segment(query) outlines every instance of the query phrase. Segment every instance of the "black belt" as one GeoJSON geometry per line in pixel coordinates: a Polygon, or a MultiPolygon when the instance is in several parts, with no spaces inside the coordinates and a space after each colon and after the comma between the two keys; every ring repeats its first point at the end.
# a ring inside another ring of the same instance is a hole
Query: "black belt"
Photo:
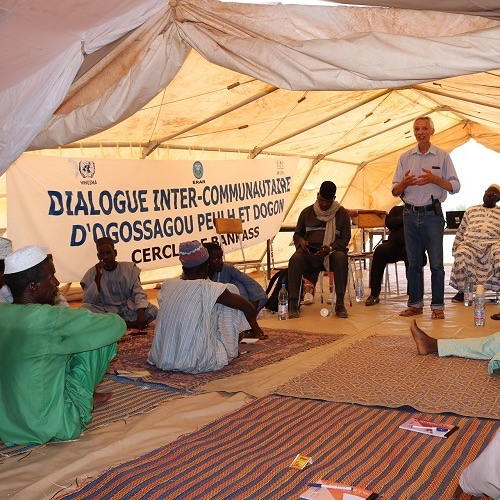
{"type": "Polygon", "coordinates": [[[412,211],[421,212],[430,211],[434,211],[434,204],[431,204],[423,206],[416,206],[406,203],[405,203],[404,207],[409,210],[412,211]]]}

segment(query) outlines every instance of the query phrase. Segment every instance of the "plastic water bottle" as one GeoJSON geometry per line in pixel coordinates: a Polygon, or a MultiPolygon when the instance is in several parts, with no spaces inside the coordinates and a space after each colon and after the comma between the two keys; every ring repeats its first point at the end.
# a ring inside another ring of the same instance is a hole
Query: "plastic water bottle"
{"type": "Polygon", "coordinates": [[[470,274],[467,274],[467,276],[465,282],[463,291],[464,295],[464,305],[467,306],[471,306],[473,303],[473,282],[472,278],[470,274]]]}
{"type": "Polygon", "coordinates": [[[355,287],[355,299],[358,303],[362,301],[363,299],[364,294],[364,290],[362,274],[360,270],[356,270],[355,287]]]}
{"type": "Polygon", "coordinates": [[[286,284],[283,283],[278,295],[278,320],[284,320],[288,319],[288,303],[289,301],[288,296],[288,292],[286,288],[286,284]]]}
{"type": "Polygon", "coordinates": [[[485,300],[484,285],[477,285],[475,298],[474,299],[474,322],[475,326],[485,326],[485,300]]]}

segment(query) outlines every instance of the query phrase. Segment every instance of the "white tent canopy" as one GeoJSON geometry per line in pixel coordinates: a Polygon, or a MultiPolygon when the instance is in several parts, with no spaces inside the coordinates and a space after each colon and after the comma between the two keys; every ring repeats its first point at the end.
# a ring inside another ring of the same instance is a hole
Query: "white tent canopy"
{"type": "Polygon", "coordinates": [[[432,142],[450,151],[471,138],[500,153],[500,1],[444,1],[435,9],[412,0],[363,2],[371,7],[236,4],[209,0],[128,0],[86,1],[76,10],[73,5],[51,0],[30,3],[8,0],[0,2],[1,79],[0,84],[0,172],[4,172],[24,150],[48,150],[62,146],[57,154],[77,156],[106,156],[155,158],[252,158],[270,155],[295,155],[301,158],[295,186],[295,202],[285,221],[293,225],[300,209],[311,202],[321,181],[328,177],[339,185],[338,198],[348,207],[389,208],[394,203],[389,186],[398,156],[414,143],[411,123],[423,113],[433,117],[437,133],[432,142]]]}

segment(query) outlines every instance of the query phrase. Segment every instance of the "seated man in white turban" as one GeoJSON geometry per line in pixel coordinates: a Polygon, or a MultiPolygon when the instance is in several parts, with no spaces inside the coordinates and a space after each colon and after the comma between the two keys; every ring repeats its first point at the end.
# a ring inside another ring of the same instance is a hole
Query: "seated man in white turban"
{"type": "Polygon", "coordinates": [[[132,262],[116,262],[117,253],[112,238],[104,237],[96,240],[98,263],[87,271],[83,277],[80,284],[84,291],[82,306],[96,313],[116,313],[125,320],[129,328],[143,328],[156,318],[158,308],[149,302],[140,281],[140,269],[132,262]]]}
{"type": "Polygon", "coordinates": [[[7,445],[47,442],[51,440],[75,440],[86,428],[92,417],[93,403],[105,401],[110,395],[94,392],[117,351],[117,342],[126,330],[125,322],[115,314],[99,315],[82,308],[53,307],[58,285],[53,262],[39,246],[27,246],[10,253],[5,260],[5,278],[14,299],[12,304],[0,303],[1,326],[0,331],[0,439],[7,445]]]}
{"type": "Polygon", "coordinates": [[[168,371],[180,371],[190,373],[197,373],[220,370],[238,356],[239,333],[252,329],[255,336],[262,339],[267,338],[256,321],[257,310],[253,304],[239,295],[237,287],[231,284],[211,282],[208,278],[209,252],[197,241],[190,241],[179,244],[179,257],[183,270],[183,277],[168,279],[163,283],[158,297],[159,309],[152,346],[148,356],[148,361],[159,368],[168,371]]]}
{"type": "Polygon", "coordinates": [[[457,231],[452,250],[455,261],[451,270],[450,285],[459,291],[452,299],[453,302],[464,302],[464,285],[468,274],[472,279],[474,283],[484,285],[487,290],[500,291],[500,206],[496,206],[500,199],[500,185],[492,184],[484,193],[482,205],[473,206],[467,209],[457,231]]]}

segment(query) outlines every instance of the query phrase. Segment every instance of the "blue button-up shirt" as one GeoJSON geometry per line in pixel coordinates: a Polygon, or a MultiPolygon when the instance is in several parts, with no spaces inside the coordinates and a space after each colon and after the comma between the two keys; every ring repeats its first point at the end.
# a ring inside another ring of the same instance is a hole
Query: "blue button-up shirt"
{"type": "MultiPolygon", "coordinates": [[[[422,174],[424,168],[441,177],[449,181],[452,185],[452,189],[451,193],[457,193],[460,189],[460,184],[453,163],[449,154],[445,151],[431,144],[429,150],[424,154],[419,153],[418,145],[401,155],[397,167],[393,180],[393,187],[401,182],[404,176],[405,172],[409,170],[413,175],[418,176],[422,174]]],[[[432,203],[432,198],[437,199],[441,202],[445,201],[448,191],[434,184],[428,184],[423,186],[410,186],[405,189],[401,196],[405,202],[416,206],[420,206],[427,205],[432,203]]]]}

